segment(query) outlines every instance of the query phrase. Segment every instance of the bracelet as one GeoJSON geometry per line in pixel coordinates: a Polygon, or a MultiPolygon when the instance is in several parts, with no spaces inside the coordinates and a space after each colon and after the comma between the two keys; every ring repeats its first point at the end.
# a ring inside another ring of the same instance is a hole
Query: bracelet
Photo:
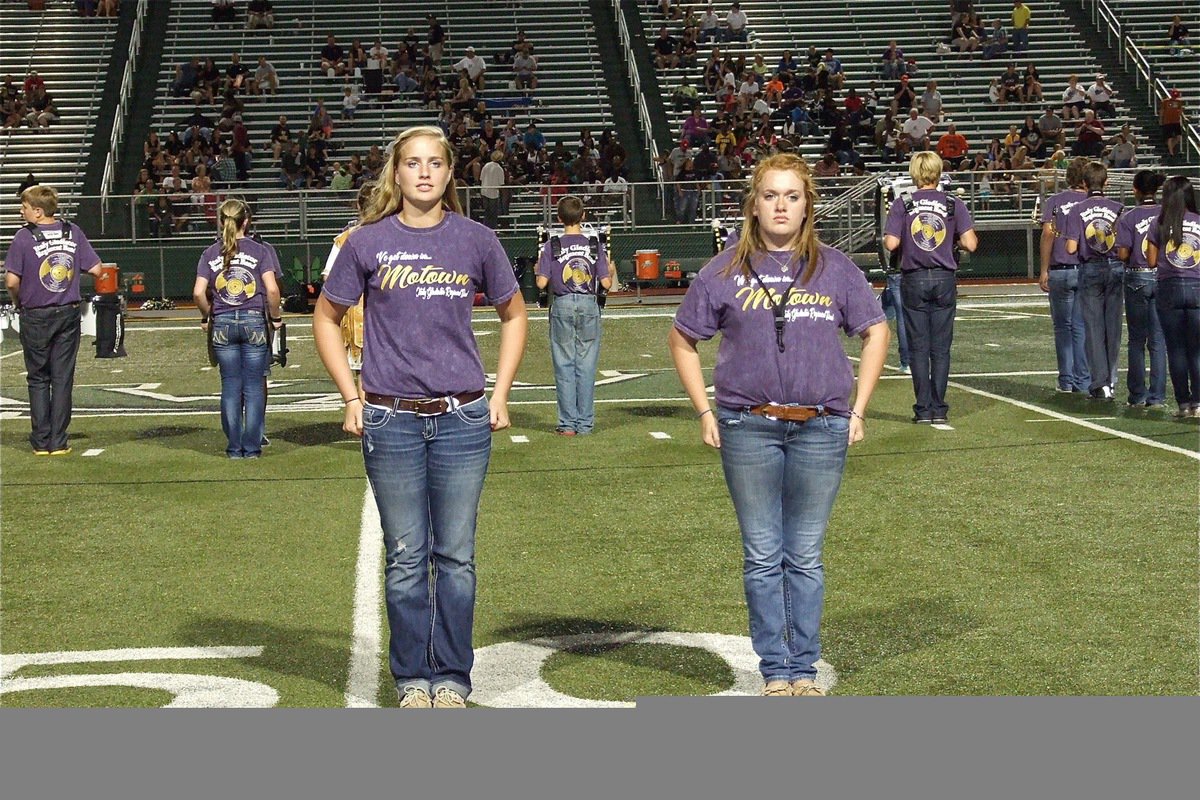
{"type": "Polygon", "coordinates": [[[270,321],[274,323],[277,323],[282,322],[282,317],[270,317],[270,321]]]}
{"type": "Polygon", "coordinates": [[[702,418],[703,416],[712,412],[712,408],[708,408],[696,415],[696,419],[702,418]]]}
{"type": "Polygon", "coordinates": [[[361,398],[357,397],[358,396],[348,399],[344,399],[344,406],[348,406],[351,402],[357,401],[362,402],[361,398]]]}
{"type": "Polygon", "coordinates": [[[850,416],[857,418],[861,421],[865,422],[865,418],[852,409],[849,412],[850,416]]]}
{"type": "Polygon", "coordinates": [[[207,316],[202,316],[200,320],[202,324],[206,324],[209,322],[210,318],[207,316]]]}

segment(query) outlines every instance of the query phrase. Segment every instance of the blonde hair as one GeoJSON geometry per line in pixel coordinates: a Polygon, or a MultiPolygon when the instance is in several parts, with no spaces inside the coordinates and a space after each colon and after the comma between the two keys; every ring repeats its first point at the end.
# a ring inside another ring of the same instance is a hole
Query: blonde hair
{"type": "Polygon", "coordinates": [[[943,161],[936,152],[929,151],[917,152],[912,156],[909,167],[909,172],[915,185],[919,188],[930,185],[935,185],[939,182],[943,169],[943,161]]]}
{"type": "Polygon", "coordinates": [[[250,217],[250,212],[246,203],[239,199],[233,198],[224,201],[218,208],[218,224],[221,241],[221,253],[223,261],[222,271],[228,270],[232,257],[238,252],[237,241],[237,234],[242,231],[249,221],[250,217]]]}
{"type": "Polygon", "coordinates": [[[815,210],[818,197],[811,170],[804,158],[792,153],[779,153],[763,160],[755,168],[750,179],[746,196],[743,202],[744,227],[732,261],[723,274],[729,275],[736,271],[748,278],[750,274],[750,261],[753,254],[767,249],[755,211],[755,203],[765,174],[770,171],[786,171],[796,174],[803,182],[806,201],[806,213],[799,232],[793,244],[793,256],[807,265],[800,281],[807,283],[813,276],[819,266],[820,254],[820,242],[815,229],[815,210]]]}
{"type": "Polygon", "coordinates": [[[417,126],[401,131],[392,142],[390,156],[385,164],[370,196],[361,212],[361,225],[370,224],[398,212],[403,207],[403,197],[399,189],[396,178],[405,145],[415,138],[432,138],[441,148],[451,175],[441,200],[445,208],[461,215],[462,209],[458,196],[453,171],[455,160],[455,150],[440,128],[432,126],[417,126]]]}
{"type": "Polygon", "coordinates": [[[58,207],[58,193],[53,187],[39,184],[26,188],[21,194],[21,202],[38,209],[42,210],[47,217],[52,217],[56,214],[58,207]]]}

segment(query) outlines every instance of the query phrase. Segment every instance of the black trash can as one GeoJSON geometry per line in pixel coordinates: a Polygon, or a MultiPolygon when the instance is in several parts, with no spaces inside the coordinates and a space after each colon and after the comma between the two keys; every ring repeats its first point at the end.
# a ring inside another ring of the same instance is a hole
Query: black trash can
{"type": "Polygon", "coordinates": [[[124,347],[125,321],[119,294],[105,294],[95,296],[92,300],[96,318],[96,358],[112,358],[125,357],[127,354],[124,347]]]}

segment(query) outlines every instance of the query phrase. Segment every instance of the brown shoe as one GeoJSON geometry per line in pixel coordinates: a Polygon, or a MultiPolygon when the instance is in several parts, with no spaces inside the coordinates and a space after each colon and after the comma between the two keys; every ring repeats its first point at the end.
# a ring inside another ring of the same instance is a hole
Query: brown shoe
{"type": "Polygon", "coordinates": [[[466,709],[466,704],[465,699],[456,691],[446,686],[441,686],[436,689],[432,705],[433,708],[449,708],[466,709]]]}
{"type": "Polygon", "coordinates": [[[431,698],[425,690],[415,687],[409,687],[404,692],[399,703],[399,708],[432,708],[432,703],[431,698]]]}
{"type": "Polygon", "coordinates": [[[762,696],[792,696],[792,692],[790,684],[786,681],[780,680],[775,680],[767,683],[762,691],[762,696]]]}
{"type": "Polygon", "coordinates": [[[791,682],[790,686],[791,692],[791,696],[799,697],[810,696],[827,696],[826,690],[811,680],[807,679],[799,679],[791,682]]]}

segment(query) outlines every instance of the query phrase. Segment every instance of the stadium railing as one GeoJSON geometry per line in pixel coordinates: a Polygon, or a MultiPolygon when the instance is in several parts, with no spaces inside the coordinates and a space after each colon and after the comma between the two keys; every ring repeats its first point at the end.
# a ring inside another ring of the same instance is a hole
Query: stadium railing
{"type": "Polygon", "coordinates": [[[137,69],[137,64],[141,49],[145,15],[148,7],[148,0],[138,0],[131,36],[128,54],[119,92],[118,107],[115,117],[107,156],[101,182],[101,193],[102,207],[107,213],[108,207],[108,197],[112,190],[116,177],[116,171],[120,148],[124,141],[126,121],[129,115],[133,92],[133,77],[137,69]]]}

